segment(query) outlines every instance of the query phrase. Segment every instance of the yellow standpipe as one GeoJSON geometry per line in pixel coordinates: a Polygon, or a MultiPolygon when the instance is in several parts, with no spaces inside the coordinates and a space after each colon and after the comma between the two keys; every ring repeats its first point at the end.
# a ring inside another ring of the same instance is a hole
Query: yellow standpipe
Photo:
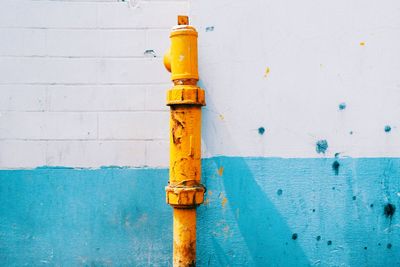
{"type": "Polygon", "coordinates": [[[205,188],[201,183],[201,107],[205,105],[205,95],[204,90],[197,86],[198,77],[197,40],[198,33],[195,28],[188,25],[188,16],[178,16],[178,25],[172,28],[170,36],[171,43],[170,50],[164,57],[164,65],[171,74],[171,79],[174,85],[167,93],[167,104],[170,108],[170,157],[169,184],[166,188],[166,202],[173,207],[173,266],[177,267],[184,266],[195,266],[196,262],[196,207],[204,201],[205,188]]]}

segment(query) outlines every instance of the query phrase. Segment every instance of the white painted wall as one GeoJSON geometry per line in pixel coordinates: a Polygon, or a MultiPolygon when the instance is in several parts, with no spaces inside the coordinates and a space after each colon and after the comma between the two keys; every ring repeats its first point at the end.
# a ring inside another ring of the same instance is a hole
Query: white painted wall
{"type": "Polygon", "coordinates": [[[203,153],[205,157],[218,155],[292,157],[328,157],[341,152],[341,156],[364,157],[400,156],[400,2],[393,0],[383,1],[271,1],[255,0],[250,2],[221,0],[215,1],[132,0],[128,2],[113,0],[31,0],[3,0],[0,6],[0,168],[28,168],[45,165],[52,166],[97,167],[105,165],[167,167],[168,163],[168,110],[165,106],[165,91],[170,87],[169,76],[162,66],[162,56],[169,44],[168,37],[169,29],[176,23],[176,15],[189,12],[193,23],[198,28],[201,85],[206,91],[207,106],[204,110],[203,129],[203,153]],[[315,143],[325,138],[330,146],[325,154],[316,154],[315,143]],[[145,54],[146,50],[155,50],[156,58],[145,54]],[[340,111],[338,105],[346,102],[346,109],[340,111]],[[390,125],[392,129],[388,134],[384,130],[385,125],[390,125]],[[258,132],[260,126],[266,130],[262,136],[258,132]]]}
{"type": "Polygon", "coordinates": [[[192,21],[199,31],[200,76],[207,93],[207,105],[204,115],[205,126],[203,130],[206,156],[222,155],[243,156],[300,157],[320,157],[333,156],[339,152],[341,156],[362,157],[400,156],[400,1],[394,0],[383,1],[359,0],[317,1],[313,0],[291,1],[269,1],[261,0],[249,1],[209,0],[197,1],[191,0],[189,8],[192,21]],[[326,154],[317,154],[315,147],[316,141],[326,139],[329,146],[326,154]],[[258,135],[258,127],[266,127],[264,135],[258,135]],[[384,130],[385,125],[390,125],[392,129],[388,134],[384,130]],[[341,102],[346,103],[346,109],[338,110],[341,102]]]}
{"type": "Polygon", "coordinates": [[[31,0],[2,0],[0,6],[0,168],[28,168],[45,165],[52,166],[94,167],[113,165],[124,166],[168,166],[168,110],[165,106],[165,91],[170,87],[169,76],[162,65],[162,57],[169,44],[169,30],[176,22],[177,14],[187,14],[187,1],[97,0],[31,0]],[[145,54],[145,50],[153,50],[156,56],[145,54]]]}

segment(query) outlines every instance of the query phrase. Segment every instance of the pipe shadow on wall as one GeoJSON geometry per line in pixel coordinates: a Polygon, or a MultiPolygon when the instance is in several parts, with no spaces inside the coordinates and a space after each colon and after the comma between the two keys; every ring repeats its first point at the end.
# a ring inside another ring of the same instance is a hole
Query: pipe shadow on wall
{"type": "MultiPolygon", "coordinates": [[[[198,266],[296,266],[308,266],[309,262],[304,252],[297,241],[292,239],[292,232],[289,226],[267,195],[257,183],[254,176],[258,169],[248,167],[247,158],[235,157],[214,157],[203,160],[203,182],[207,188],[207,203],[198,208],[198,266]]],[[[205,147],[209,147],[223,137],[216,135],[216,131],[227,132],[223,123],[218,124],[218,131],[215,125],[217,120],[215,114],[205,109],[203,114],[203,140],[205,147]]],[[[214,110],[212,99],[207,99],[208,109],[214,110]]],[[[229,137],[224,135],[224,142],[233,145],[229,137]]],[[[259,162],[265,164],[264,160],[259,162]]]]}

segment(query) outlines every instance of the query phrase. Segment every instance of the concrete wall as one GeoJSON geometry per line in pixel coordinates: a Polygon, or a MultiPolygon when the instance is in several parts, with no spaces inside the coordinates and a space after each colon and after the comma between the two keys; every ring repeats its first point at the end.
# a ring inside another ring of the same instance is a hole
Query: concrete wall
{"type": "Polygon", "coordinates": [[[398,48],[400,44],[400,5],[396,2],[353,1],[317,2],[309,0],[301,1],[148,1],[141,0],[121,1],[41,1],[5,0],[0,6],[0,169],[0,266],[170,266],[172,251],[172,212],[164,202],[164,189],[168,176],[168,110],[165,106],[165,92],[170,86],[168,73],[163,69],[161,56],[168,46],[168,31],[175,23],[177,14],[188,13],[199,32],[200,85],[206,90],[207,105],[203,110],[203,179],[207,189],[206,202],[198,210],[198,266],[400,266],[400,239],[398,210],[400,206],[400,131],[400,65],[398,48]]]}
{"type": "Polygon", "coordinates": [[[169,84],[169,77],[162,64],[162,56],[168,45],[169,28],[176,23],[176,14],[187,13],[187,1],[51,1],[7,0],[1,2],[0,15],[0,74],[0,113],[0,167],[5,168],[22,168],[46,165],[53,166],[96,167],[106,165],[131,166],[167,166],[168,158],[168,116],[165,104],[165,91],[169,84]]]}

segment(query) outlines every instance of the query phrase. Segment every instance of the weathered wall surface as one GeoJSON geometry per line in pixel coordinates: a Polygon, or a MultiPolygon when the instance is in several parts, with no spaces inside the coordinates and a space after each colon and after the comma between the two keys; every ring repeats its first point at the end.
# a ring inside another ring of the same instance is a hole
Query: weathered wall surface
{"type": "Polygon", "coordinates": [[[400,5],[395,1],[342,1],[318,3],[314,1],[175,1],[79,1],[7,1],[0,3],[0,113],[0,266],[170,266],[172,251],[172,211],[164,202],[164,190],[168,177],[168,111],[164,104],[169,77],[162,65],[161,57],[168,44],[168,30],[175,23],[176,15],[188,12],[199,33],[200,84],[206,91],[207,106],[203,110],[203,180],[208,189],[206,203],[198,209],[198,266],[400,266],[400,239],[398,210],[400,206],[400,131],[400,60],[400,5]]]}

